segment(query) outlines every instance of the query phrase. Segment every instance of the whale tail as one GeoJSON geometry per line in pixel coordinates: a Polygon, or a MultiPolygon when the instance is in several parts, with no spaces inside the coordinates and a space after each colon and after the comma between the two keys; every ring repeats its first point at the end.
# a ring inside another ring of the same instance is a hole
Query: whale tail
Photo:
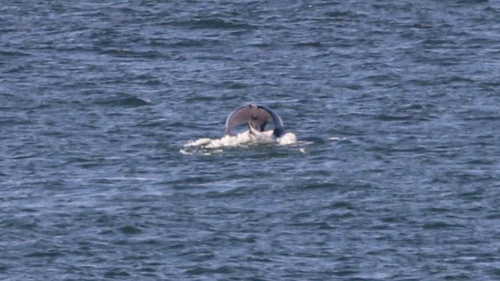
{"type": "Polygon", "coordinates": [[[273,133],[276,137],[280,137],[284,132],[283,122],[279,116],[273,111],[265,106],[249,104],[249,105],[244,106],[237,109],[230,114],[226,121],[225,128],[225,135],[231,135],[234,128],[241,124],[247,124],[251,132],[252,131],[258,131],[263,132],[269,120],[272,120],[274,124],[274,129],[273,133]]]}

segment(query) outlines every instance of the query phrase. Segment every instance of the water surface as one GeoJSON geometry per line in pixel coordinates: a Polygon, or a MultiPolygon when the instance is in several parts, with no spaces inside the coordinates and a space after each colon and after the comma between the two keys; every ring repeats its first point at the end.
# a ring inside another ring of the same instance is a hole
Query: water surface
{"type": "Polygon", "coordinates": [[[499,156],[500,5],[494,1],[286,1],[133,1],[108,4],[97,1],[12,1],[0,7],[0,276],[2,280],[487,280],[500,279],[500,167],[499,156]],[[185,146],[201,139],[219,140],[223,135],[225,118],[237,107],[251,102],[267,105],[281,115],[287,131],[298,138],[292,143],[250,143],[214,148],[185,146]]]}

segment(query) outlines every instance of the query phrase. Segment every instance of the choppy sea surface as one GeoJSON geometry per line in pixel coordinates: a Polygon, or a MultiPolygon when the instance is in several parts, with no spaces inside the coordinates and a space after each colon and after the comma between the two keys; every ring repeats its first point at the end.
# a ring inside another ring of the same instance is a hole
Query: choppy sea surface
{"type": "Polygon", "coordinates": [[[244,1],[105,1],[4,1],[0,8],[0,280],[456,280],[500,280],[500,3],[496,1],[326,1],[244,1]],[[278,140],[246,133],[223,139],[225,119],[235,108],[250,103],[268,105],[283,118],[287,136],[278,140]]]}

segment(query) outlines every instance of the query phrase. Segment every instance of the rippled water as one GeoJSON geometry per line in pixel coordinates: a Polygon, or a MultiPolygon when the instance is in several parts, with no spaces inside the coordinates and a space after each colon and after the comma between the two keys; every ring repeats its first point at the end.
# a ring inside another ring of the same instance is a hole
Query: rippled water
{"type": "Polygon", "coordinates": [[[5,2],[0,8],[0,276],[2,280],[500,280],[500,152],[499,143],[500,97],[500,4],[496,1],[168,1],[40,1],[5,2]],[[287,143],[247,141],[229,145],[222,139],[225,119],[235,108],[248,103],[265,104],[281,115],[288,133],[298,138],[287,143]]]}

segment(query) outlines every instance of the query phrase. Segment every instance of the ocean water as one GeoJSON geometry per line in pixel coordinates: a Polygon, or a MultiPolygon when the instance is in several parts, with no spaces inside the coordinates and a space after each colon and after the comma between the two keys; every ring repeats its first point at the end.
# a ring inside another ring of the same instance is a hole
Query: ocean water
{"type": "Polygon", "coordinates": [[[500,280],[500,2],[494,1],[451,0],[443,1],[329,1],[325,0],[285,1],[240,0],[174,1],[134,0],[119,1],[7,0],[0,7],[0,280],[464,280],[500,280]],[[263,104],[275,110],[284,120],[286,135],[277,141],[265,134],[247,134],[223,138],[225,118],[236,108],[249,103],[263,104]]]}

